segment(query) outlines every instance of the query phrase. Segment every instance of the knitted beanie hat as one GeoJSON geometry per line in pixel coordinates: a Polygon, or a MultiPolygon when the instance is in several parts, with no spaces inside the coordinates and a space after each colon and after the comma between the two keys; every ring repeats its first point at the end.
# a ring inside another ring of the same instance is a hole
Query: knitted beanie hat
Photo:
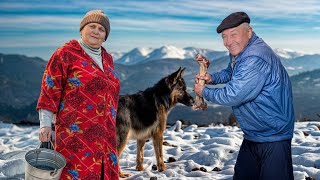
{"type": "Polygon", "coordinates": [[[84,26],[90,23],[98,23],[102,25],[105,29],[106,31],[106,35],[105,40],[106,40],[109,34],[110,30],[110,25],[109,20],[105,13],[101,10],[92,10],[88,12],[87,12],[80,24],[80,32],[84,27],[84,26]]]}

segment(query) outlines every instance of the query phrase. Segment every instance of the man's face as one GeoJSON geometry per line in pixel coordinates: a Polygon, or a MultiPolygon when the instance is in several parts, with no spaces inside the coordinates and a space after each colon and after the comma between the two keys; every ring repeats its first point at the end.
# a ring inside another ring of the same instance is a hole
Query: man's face
{"type": "Polygon", "coordinates": [[[237,56],[247,45],[252,34],[252,30],[250,26],[250,28],[246,28],[241,25],[239,25],[239,26],[222,31],[222,38],[225,46],[233,56],[237,56]]]}

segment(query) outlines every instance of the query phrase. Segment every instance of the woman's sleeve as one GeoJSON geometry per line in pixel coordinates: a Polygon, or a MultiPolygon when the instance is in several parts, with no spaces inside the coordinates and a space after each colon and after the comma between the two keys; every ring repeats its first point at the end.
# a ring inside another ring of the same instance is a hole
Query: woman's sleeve
{"type": "Polygon", "coordinates": [[[47,127],[51,127],[52,121],[54,117],[54,113],[51,111],[44,109],[39,109],[39,116],[40,124],[40,128],[47,127]]]}
{"type": "Polygon", "coordinates": [[[63,54],[61,49],[59,49],[55,51],[55,52],[49,60],[44,72],[41,84],[40,96],[39,97],[36,109],[38,110],[40,109],[44,109],[54,112],[52,113],[56,113],[58,112],[61,99],[61,97],[64,85],[66,81],[67,75],[67,66],[64,60],[63,54]]]}

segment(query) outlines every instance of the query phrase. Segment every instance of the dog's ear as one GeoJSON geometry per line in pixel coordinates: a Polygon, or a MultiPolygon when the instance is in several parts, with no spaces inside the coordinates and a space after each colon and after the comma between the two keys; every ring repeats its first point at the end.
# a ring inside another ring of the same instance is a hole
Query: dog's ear
{"type": "Polygon", "coordinates": [[[180,70],[180,75],[179,75],[181,79],[184,73],[184,70],[187,68],[183,68],[183,69],[180,68],[182,67],[178,68],[182,70],[180,70]]]}
{"type": "Polygon", "coordinates": [[[177,71],[171,74],[169,78],[170,79],[170,83],[173,85],[174,85],[179,81],[177,80],[181,79],[185,69],[184,67],[182,70],[181,66],[177,71]]]}
{"type": "Polygon", "coordinates": [[[182,77],[184,73],[185,68],[181,69],[181,67],[180,67],[177,72],[175,79],[178,79],[182,78],[182,77]]]}

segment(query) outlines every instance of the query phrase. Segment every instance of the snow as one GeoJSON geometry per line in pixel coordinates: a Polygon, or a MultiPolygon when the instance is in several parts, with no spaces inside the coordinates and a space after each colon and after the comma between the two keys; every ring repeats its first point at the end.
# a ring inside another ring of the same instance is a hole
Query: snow
{"type": "Polygon", "coordinates": [[[122,57],[125,53],[121,52],[112,52],[110,53],[113,58],[113,61],[115,61],[122,57]]]}
{"type": "MultiPolygon", "coordinates": [[[[135,140],[130,140],[124,151],[120,160],[120,165],[124,173],[131,173],[132,176],[125,180],[148,180],[152,177],[157,177],[157,180],[203,180],[232,179],[234,166],[243,137],[242,131],[237,127],[219,125],[215,126],[201,127],[194,124],[182,129],[185,126],[178,120],[175,126],[168,128],[164,133],[164,141],[167,142],[163,147],[167,170],[163,172],[152,170],[152,166],[156,164],[155,154],[153,148],[152,141],[147,142],[145,146],[144,157],[144,164],[145,170],[141,172],[135,170],[136,144],[135,140]],[[173,158],[177,161],[171,162],[167,161],[173,158]]],[[[0,179],[24,179],[24,171],[25,163],[24,156],[27,151],[37,148],[39,146],[38,135],[38,127],[34,126],[30,127],[22,127],[11,124],[7,124],[0,122],[0,179]]],[[[294,136],[292,140],[292,155],[294,174],[295,180],[302,180],[309,176],[320,180],[320,122],[295,122],[294,136]]]]}
{"type": "Polygon", "coordinates": [[[309,54],[311,53],[300,52],[288,49],[283,49],[277,48],[273,50],[275,51],[274,52],[280,56],[281,57],[286,59],[290,59],[302,56],[309,54]]]}
{"type": "Polygon", "coordinates": [[[144,47],[140,48],[135,48],[129,52],[124,54],[124,55],[115,60],[115,62],[122,64],[130,65],[139,63],[140,62],[146,58],[147,58],[150,52],[152,52],[153,49],[151,48],[147,48],[144,47]]]}
{"type": "MultiPolygon", "coordinates": [[[[222,52],[206,49],[198,49],[193,47],[181,48],[176,47],[172,45],[165,45],[157,49],[156,47],[156,49],[143,47],[144,48],[135,48],[127,53],[124,53],[121,57],[117,55],[117,59],[114,59],[116,63],[118,63],[126,65],[131,65],[147,61],[150,61],[164,59],[182,59],[180,60],[189,59],[194,59],[196,55],[198,52],[202,54],[211,60],[219,58],[223,56],[227,56],[229,52],[223,51],[222,52]]],[[[116,56],[116,53],[112,53],[115,54],[116,56]]]]}
{"type": "Polygon", "coordinates": [[[176,47],[171,45],[166,45],[164,46],[163,46],[158,49],[156,49],[150,53],[146,59],[148,61],[156,60],[160,59],[171,58],[181,59],[185,59],[184,53],[185,55],[185,50],[176,47]]]}
{"type": "Polygon", "coordinates": [[[302,70],[303,68],[303,66],[293,67],[294,66],[289,66],[285,68],[288,70],[302,70]]]}

